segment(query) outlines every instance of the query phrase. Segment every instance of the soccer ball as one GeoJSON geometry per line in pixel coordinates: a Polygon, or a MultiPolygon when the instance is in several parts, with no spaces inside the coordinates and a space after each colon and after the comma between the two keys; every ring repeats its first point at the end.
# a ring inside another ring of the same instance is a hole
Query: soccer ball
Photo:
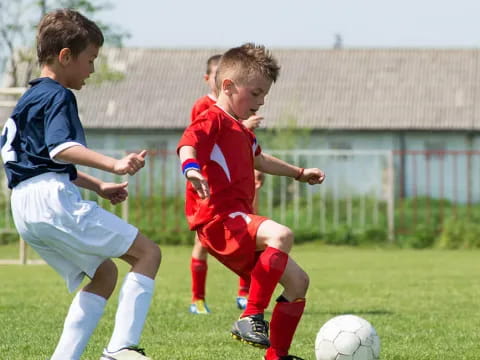
{"type": "Polygon", "coordinates": [[[373,326],[366,320],[360,317],[353,315],[341,315],[333,318],[328,321],[322,326],[317,335],[315,343],[315,352],[317,360],[374,360],[379,359],[380,349],[380,340],[373,326]]]}

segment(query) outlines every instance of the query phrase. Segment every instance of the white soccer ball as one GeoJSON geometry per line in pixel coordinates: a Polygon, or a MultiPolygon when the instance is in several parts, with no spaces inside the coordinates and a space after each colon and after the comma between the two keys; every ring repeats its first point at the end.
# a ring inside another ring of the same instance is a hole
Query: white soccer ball
{"type": "Polygon", "coordinates": [[[315,345],[316,360],[374,360],[379,359],[380,351],[380,340],[373,326],[366,320],[360,317],[353,315],[341,315],[333,318],[326,322],[321,328],[317,334],[315,345]]]}

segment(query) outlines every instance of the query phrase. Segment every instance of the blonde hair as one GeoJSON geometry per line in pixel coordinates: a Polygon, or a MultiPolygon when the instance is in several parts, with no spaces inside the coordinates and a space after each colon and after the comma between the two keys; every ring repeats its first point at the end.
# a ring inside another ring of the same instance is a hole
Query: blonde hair
{"type": "Polygon", "coordinates": [[[221,89],[221,84],[225,78],[231,78],[243,85],[260,76],[275,82],[278,78],[280,67],[270,51],[266,49],[263,45],[258,45],[251,43],[246,43],[239,47],[230,49],[222,55],[216,74],[216,83],[217,89],[221,89]]]}

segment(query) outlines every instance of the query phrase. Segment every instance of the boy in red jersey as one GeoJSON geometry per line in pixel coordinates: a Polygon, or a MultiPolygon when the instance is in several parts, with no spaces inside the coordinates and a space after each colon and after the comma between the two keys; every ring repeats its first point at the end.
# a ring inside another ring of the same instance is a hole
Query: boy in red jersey
{"type": "Polygon", "coordinates": [[[231,331],[233,337],[255,346],[267,348],[264,360],[290,360],[299,358],[288,353],[296,328],[303,313],[309,280],[308,276],[288,254],[292,247],[294,238],[290,229],[267,218],[253,214],[252,204],[255,192],[254,169],[270,174],[292,177],[299,181],[313,185],[322,183],[325,177],[323,172],[316,168],[303,169],[285,162],[262,152],[253,133],[244,126],[239,119],[246,119],[257,112],[262,105],[272,83],[277,79],[279,68],[276,61],[264,47],[251,44],[246,44],[240,47],[230,49],[221,58],[215,81],[220,92],[217,103],[199,116],[185,131],[177,148],[184,173],[188,180],[186,192],[186,215],[190,228],[196,231],[203,246],[222,263],[240,276],[252,278],[247,306],[240,319],[235,322],[231,331]],[[278,283],[284,288],[272,313],[270,339],[268,335],[268,324],[264,319],[264,312],[278,283]]]}
{"type": "MultiPolygon", "coordinates": [[[[206,281],[208,268],[207,259],[207,249],[202,246],[196,234],[194,241],[191,258],[190,265],[192,284],[192,298],[189,311],[194,314],[209,314],[210,310],[205,301],[206,291],[206,281]]],[[[207,61],[207,67],[204,79],[210,89],[210,93],[196,100],[191,112],[191,123],[203,112],[216,103],[217,99],[217,91],[215,81],[215,76],[221,56],[219,53],[210,57],[207,61]]],[[[239,285],[236,300],[236,305],[238,309],[245,310],[250,284],[250,277],[245,278],[239,277],[239,285]]],[[[257,213],[257,206],[258,196],[257,191],[262,185],[264,180],[264,176],[260,171],[255,171],[255,184],[256,188],[254,212],[257,213]]],[[[253,115],[242,123],[247,127],[252,130],[258,127],[263,117],[257,115],[253,115]]]]}
{"type": "Polygon", "coordinates": [[[192,108],[191,113],[191,121],[193,122],[198,115],[209,108],[211,105],[215,104],[217,100],[217,96],[215,82],[215,75],[221,56],[219,53],[210,57],[207,61],[207,67],[206,72],[203,77],[209,88],[210,92],[206,95],[202,97],[197,100],[192,108]]]}

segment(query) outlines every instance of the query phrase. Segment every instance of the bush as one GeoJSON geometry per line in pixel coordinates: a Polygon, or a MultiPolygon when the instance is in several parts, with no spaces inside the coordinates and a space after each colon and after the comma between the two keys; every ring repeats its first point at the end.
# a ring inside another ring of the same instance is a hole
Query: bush
{"type": "Polygon", "coordinates": [[[444,223],[443,229],[440,235],[438,246],[441,248],[449,249],[470,248],[480,248],[480,223],[474,219],[458,219],[454,217],[449,217],[444,223]]]}
{"type": "Polygon", "coordinates": [[[4,245],[14,243],[19,241],[19,236],[15,229],[10,230],[8,229],[2,229],[4,230],[0,230],[0,245],[4,245]]]}
{"type": "Polygon", "coordinates": [[[406,240],[405,245],[411,248],[421,249],[428,248],[433,246],[436,240],[437,236],[437,231],[434,226],[431,226],[422,224],[416,226],[413,232],[406,240]]]}

